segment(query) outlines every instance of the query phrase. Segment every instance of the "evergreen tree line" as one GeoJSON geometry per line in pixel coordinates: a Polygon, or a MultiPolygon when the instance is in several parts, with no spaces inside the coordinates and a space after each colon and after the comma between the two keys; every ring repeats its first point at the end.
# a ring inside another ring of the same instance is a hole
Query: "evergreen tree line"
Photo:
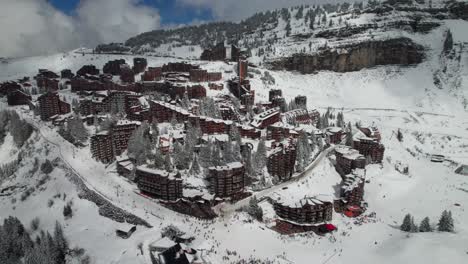
{"type": "Polygon", "coordinates": [[[88,138],[89,134],[84,125],[81,116],[78,114],[74,114],[72,117],[67,120],[66,124],[60,126],[58,133],[65,139],[73,144],[85,142],[88,138]]]}
{"type": "MultiPolygon", "coordinates": [[[[430,222],[429,217],[425,217],[421,222],[419,226],[415,224],[414,217],[410,214],[406,214],[400,227],[402,231],[414,233],[419,232],[430,232],[434,231],[434,229],[430,222]]],[[[444,210],[441,215],[437,224],[437,230],[441,232],[454,232],[454,224],[451,211],[444,210]]]]}
{"type": "Polygon", "coordinates": [[[67,259],[72,258],[77,259],[78,263],[85,264],[90,263],[89,256],[83,256],[84,253],[82,249],[70,250],[68,241],[65,236],[61,225],[57,221],[52,234],[47,231],[40,230],[37,235],[32,234],[38,229],[39,221],[35,219],[31,224],[32,231],[28,232],[24,226],[18,218],[10,216],[4,220],[3,225],[0,226],[0,263],[9,264],[62,264],[67,263],[67,259]]]}
{"type": "Polygon", "coordinates": [[[21,119],[18,114],[14,111],[6,110],[2,110],[0,113],[0,144],[3,143],[5,136],[9,132],[12,137],[15,144],[20,149],[23,145],[29,138],[33,131],[33,127],[26,121],[21,119]]]}

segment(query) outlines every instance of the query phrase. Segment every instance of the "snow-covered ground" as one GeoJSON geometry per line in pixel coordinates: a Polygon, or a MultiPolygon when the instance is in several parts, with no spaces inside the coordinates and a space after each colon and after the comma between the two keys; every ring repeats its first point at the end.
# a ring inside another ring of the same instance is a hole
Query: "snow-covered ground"
{"type": "MultiPolygon", "coordinates": [[[[343,110],[345,121],[373,124],[380,129],[386,150],[383,165],[368,166],[365,199],[369,206],[367,213],[375,212],[377,217],[365,219],[362,225],[335,213],[332,220],[340,228],[335,234],[322,237],[311,235],[282,236],[268,228],[267,224],[252,221],[245,213],[236,212],[212,221],[202,221],[173,212],[152,201],[139,195],[134,184],[117,175],[114,165],[106,166],[93,160],[88,147],[79,149],[62,139],[54,130],[20,106],[16,110],[39,129],[31,145],[35,152],[41,150],[40,159],[60,157],[65,167],[76,172],[90,188],[115,205],[148,221],[154,228],[138,227],[137,231],[128,241],[115,237],[115,229],[128,227],[98,215],[98,207],[88,201],[79,199],[74,186],[65,176],[64,169],[56,168],[47,182],[24,201],[20,200],[21,190],[10,196],[0,196],[1,218],[11,215],[17,216],[27,224],[35,215],[41,218],[41,228],[51,228],[56,219],[64,223],[66,233],[74,245],[83,247],[96,263],[150,263],[146,246],[160,238],[161,228],[171,223],[196,238],[192,247],[202,250],[210,263],[227,263],[252,256],[259,259],[269,259],[279,263],[445,263],[465,263],[468,259],[468,213],[466,209],[468,196],[468,177],[453,173],[457,166],[450,162],[432,163],[428,155],[441,154],[456,162],[468,164],[468,115],[458,96],[468,92],[468,62],[464,56],[459,74],[463,81],[455,94],[434,86],[432,75],[439,65],[438,55],[442,45],[440,36],[426,61],[415,67],[381,67],[349,73],[321,72],[312,76],[286,72],[271,72],[276,81],[274,85],[264,85],[257,73],[251,81],[257,100],[266,102],[269,89],[280,88],[288,101],[297,95],[307,95],[309,108],[317,108],[321,111],[330,106],[343,110]],[[455,233],[420,233],[408,235],[399,230],[398,226],[406,213],[411,213],[418,223],[428,215],[434,225],[444,209],[451,210],[455,221],[455,233]],[[64,203],[73,200],[74,216],[68,220],[63,219],[62,211],[64,203]],[[409,175],[400,174],[393,168],[398,161],[409,165],[409,175]],[[404,142],[398,142],[394,133],[399,129],[403,132],[404,142]],[[144,256],[139,256],[138,243],[143,243],[144,256]],[[48,208],[48,199],[54,199],[54,205],[48,208]],[[62,198],[52,198],[58,193],[62,193],[62,198]],[[228,256],[227,250],[238,253],[228,256]],[[47,154],[44,150],[46,144],[50,150],[47,154]],[[68,195],[63,202],[63,193],[68,195]]],[[[0,64],[0,81],[35,75],[39,67],[57,71],[67,68],[75,71],[83,65],[92,63],[101,68],[107,60],[124,57],[130,63],[132,56],[81,54],[72,52],[54,55],[13,60],[6,64],[0,64]]],[[[311,196],[322,194],[323,185],[336,183],[336,173],[329,170],[329,161],[325,160],[313,172],[301,181],[293,183],[282,195],[298,190],[294,195],[310,193],[311,196]]],[[[41,177],[41,173],[29,174],[32,162],[26,159],[14,178],[1,183],[0,189],[14,185],[34,186],[41,177]]],[[[452,21],[448,23],[457,42],[467,41],[462,30],[467,22],[452,21]]],[[[219,62],[194,62],[209,70],[231,71],[234,66],[219,62]]],[[[8,136],[0,147],[0,164],[11,157],[12,145],[8,136]]],[[[177,59],[148,57],[149,66],[157,66],[177,59]]],[[[331,185],[323,192],[331,193],[331,185]]],[[[2,101],[0,109],[7,107],[2,101]]],[[[443,33],[436,30],[435,36],[443,33]]],[[[259,67],[261,74],[266,70],[259,67]]],[[[269,205],[262,204],[267,210],[269,205]]]]}

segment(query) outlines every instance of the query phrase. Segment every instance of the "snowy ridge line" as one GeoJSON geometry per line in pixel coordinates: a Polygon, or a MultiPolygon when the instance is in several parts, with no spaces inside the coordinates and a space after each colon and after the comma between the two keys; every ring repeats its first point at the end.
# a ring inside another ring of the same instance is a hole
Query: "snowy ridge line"
{"type": "Polygon", "coordinates": [[[121,215],[123,214],[128,217],[122,216],[127,222],[129,216],[130,217],[135,219],[131,219],[128,223],[145,226],[151,228],[152,226],[147,222],[141,218],[117,206],[113,202],[113,200],[98,190],[91,184],[79,173],[72,167],[70,163],[65,160],[60,147],[58,144],[48,139],[42,132],[40,128],[36,125],[36,121],[28,118],[28,119],[24,118],[29,123],[38,131],[40,136],[47,142],[54,146],[58,149],[59,158],[70,172],[78,178],[84,186],[79,186],[85,194],[83,198],[92,202],[96,204],[99,208],[99,213],[103,216],[111,219],[115,221],[120,222],[115,218],[115,214],[111,214],[113,208],[119,210],[121,215]],[[91,198],[93,194],[98,197],[91,198]],[[100,199],[103,201],[96,201],[100,199]]]}
{"type": "MultiPolygon", "coordinates": [[[[323,109],[331,108],[329,109],[340,110],[346,110],[355,111],[353,110],[360,111],[360,110],[367,111],[371,111],[369,110],[376,111],[391,111],[395,112],[408,113],[409,110],[404,110],[389,108],[371,108],[359,107],[355,108],[349,107],[317,107],[323,109]]],[[[411,111],[414,113],[430,115],[437,116],[451,117],[455,117],[454,115],[444,114],[435,113],[422,111],[411,111]]]]}

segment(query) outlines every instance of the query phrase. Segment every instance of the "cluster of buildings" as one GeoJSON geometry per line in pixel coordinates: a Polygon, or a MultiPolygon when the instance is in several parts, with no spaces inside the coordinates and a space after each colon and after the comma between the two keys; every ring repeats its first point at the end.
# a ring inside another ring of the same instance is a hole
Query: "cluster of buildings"
{"type": "MultiPolygon", "coordinates": [[[[134,58],[132,68],[123,59],[108,61],[101,71],[92,65],[85,65],[75,74],[66,68],[59,76],[49,70],[41,69],[35,79],[42,93],[37,99],[38,105],[32,103],[32,98],[23,88],[27,83],[8,82],[0,84],[0,94],[7,95],[9,105],[35,105],[42,119],[46,121],[71,112],[71,106],[58,93],[62,83],[71,87],[71,91],[80,95],[79,105],[74,109],[84,117],[84,121],[94,125],[100,114],[119,113],[122,118],[113,122],[90,138],[90,148],[92,156],[103,163],[111,163],[117,159],[117,172],[122,175],[133,175],[141,192],[164,201],[173,202],[188,198],[183,194],[187,175],[154,168],[150,165],[136,166],[134,161],[124,157],[131,135],[144,122],[175,122],[199,127],[202,134],[197,145],[212,144],[202,136],[222,135],[228,136],[234,129],[251,142],[265,138],[268,142],[266,164],[267,173],[280,181],[290,180],[296,170],[297,140],[301,133],[311,136],[323,136],[329,144],[342,144],[345,134],[342,128],[331,127],[322,132],[305,130],[304,127],[312,127],[320,121],[319,111],[307,109],[307,97],[298,95],[288,107],[281,89],[269,90],[268,102],[255,104],[255,91],[251,89],[248,71],[249,65],[235,46],[219,45],[203,52],[202,60],[231,60],[237,62],[237,76],[227,81],[227,87],[233,96],[239,100],[240,105],[233,106],[235,100],[228,96],[220,96],[213,99],[220,113],[218,118],[208,117],[200,114],[202,99],[207,96],[207,87],[212,90],[223,90],[224,85],[222,72],[210,72],[195,65],[182,62],[169,63],[159,67],[149,67],[145,58],[134,58]],[[147,95],[156,93],[166,95],[149,99],[147,95]],[[137,74],[141,74],[141,81],[136,81],[137,74]],[[119,76],[120,81],[113,76],[119,76]]],[[[381,137],[376,127],[361,127],[353,139],[353,147],[337,146],[335,152],[336,169],[343,178],[340,189],[340,200],[326,201],[316,198],[305,197],[296,201],[272,199],[273,208],[280,219],[299,225],[313,225],[331,220],[333,208],[350,216],[357,214],[362,207],[365,181],[365,168],[368,163],[382,163],[385,147],[380,143],[381,137]]],[[[222,200],[243,197],[249,181],[245,162],[231,162],[221,166],[206,167],[203,178],[208,192],[215,198],[222,200]]],[[[161,153],[170,153],[171,146],[176,139],[161,137],[151,140],[158,143],[161,153]]],[[[251,143],[240,145],[242,158],[254,149],[251,143]]],[[[183,134],[180,139],[183,144],[183,134]]]]}

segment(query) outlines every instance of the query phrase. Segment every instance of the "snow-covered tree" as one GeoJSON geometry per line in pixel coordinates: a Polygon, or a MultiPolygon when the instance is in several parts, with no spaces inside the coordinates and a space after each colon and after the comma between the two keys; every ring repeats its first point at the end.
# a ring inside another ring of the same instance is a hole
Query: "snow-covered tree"
{"type": "Polygon", "coordinates": [[[241,135],[237,127],[238,126],[232,125],[230,126],[229,137],[230,141],[234,141],[239,143],[240,145],[242,142],[242,140],[241,135]]]}
{"type": "Polygon", "coordinates": [[[158,169],[164,169],[165,165],[165,161],[164,156],[159,149],[160,148],[156,148],[154,158],[154,167],[158,169]]]}
{"type": "Polygon", "coordinates": [[[450,211],[444,210],[441,215],[438,225],[438,231],[445,232],[453,232],[454,230],[454,224],[452,216],[452,214],[450,211]]]}
{"type": "Polygon", "coordinates": [[[194,154],[192,163],[189,171],[190,175],[194,175],[195,176],[201,174],[201,170],[200,165],[198,161],[198,155],[194,154]]]}
{"type": "Polygon", "coordinates": [[[265,140],[263,137],[259,142],[257,148],[257,149],[253,156],[253,165],[256,172],[256,173],[260,173],[266,165],[267,161],[267,156],[266,149],[265,140]]]}
{"type": "Polygon", "coordinates": [[[249,200],[249,204],[246,210],[248,214],[256,219],[256,220],[261,221],[263,220],[263,212],[262,208],[258,205],[258,201],[256,197],[254,196],[249,200]]]}
{"type": "Polygon", "coordinates": [[[199,156],[201,164],[204,168],[207,168],[214,165],[211,159],[211,148],[209,144],[205,144],[207,145],[203,145],[200,149],[200,153],[199,156]]]}
{"type": "Polygon", "coordinates": [[[173,167],[170,155],[168,154],[165,155],[164,164],[164,169],[169,172],[172,172],[173,171],[173,167]]]}
{"type": "Polygon", "coordinates": [[[174,164],[178,170],[182,170],[187,169],[188,165],[186,158],[186,154],[183,149],[181,144],[180,143],[176,141],[174,145],[173,152],[174,164]]]}
{"type": "Polygon", "coordinates": [[[429,217],[425,217],[421,222],[419,228],[419,232],[432,232],[433,230],[432,226],[431,228],[429,217]]]}
{"type": "Polygon", "coordinates": [[[73,137],[75,141],[82,142],[86,141],[88,137],[88,133],[86,129],[80,116],[76,114],[75,114],[72,119],[69,119],[67,125],[66,129],[67,129],[69,134],[73,137]]]}
{"type": "Polygon", "coordinates": [[[406,232],[410,232],[412,227],[412,218],[411,214],[406,214],[403,220],[403,222],[400,227],[401,230],[406,232]]]}
{"type": "Polygon", "coordinates": [[[403,135],[400,129],[398,129],[397,134],[397,140],[400,142],[404,141],[403,140],[403,135]]]}
{"type": "Polygon", "coordinates": [[[129,139],[128,144],[128,149],[127,147],[129,157],[135,159],[137,165],[145,164],[146,160],[151,153],[151,146],[152,146],[149,133],[149,127],[147,123],[144,123],[134,131],[129,139]]]}

